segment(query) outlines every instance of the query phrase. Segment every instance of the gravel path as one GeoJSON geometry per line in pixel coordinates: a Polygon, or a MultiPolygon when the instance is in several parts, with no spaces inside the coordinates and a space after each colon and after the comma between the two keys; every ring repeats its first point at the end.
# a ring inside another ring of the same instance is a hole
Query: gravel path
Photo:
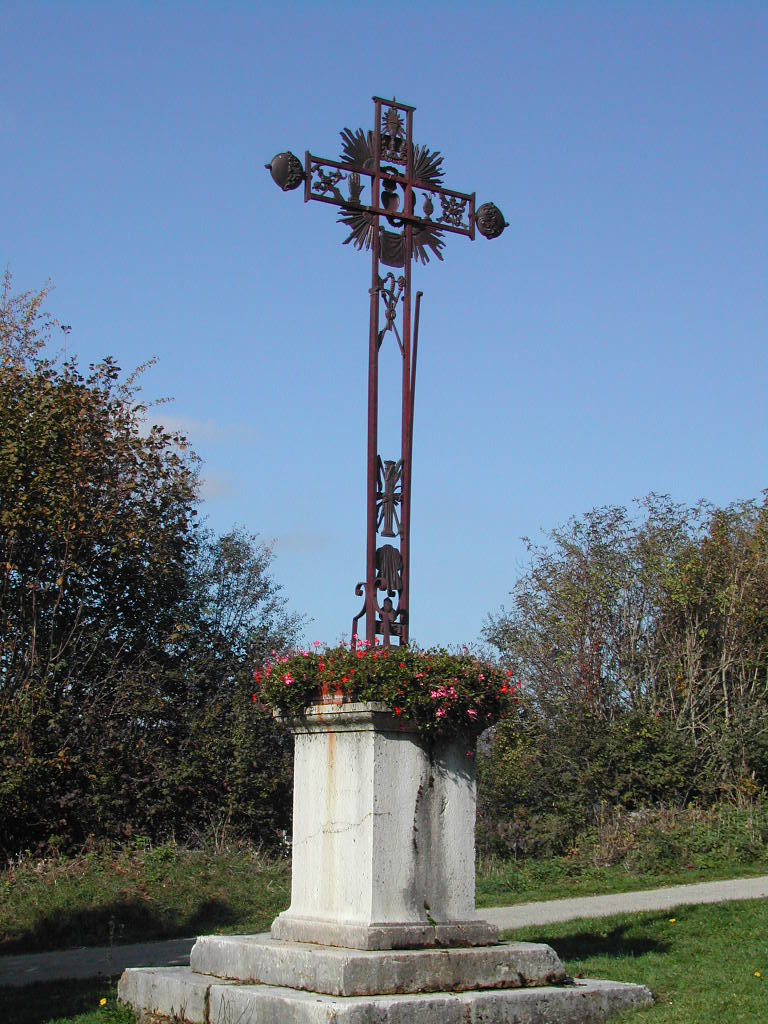
{"type": "MultiPolygon", "coordinates": [[[[768,876],[694,884],[644,891],[522,904],[508,907],[484,908],[479,913],[503,931],[534,925],[617,914],[669,909],[686,904],[716,903],[732,900],[768,898],[768,876]]],[[[183,938],[165,941],[107,947],[89,947],[34,954],[0,956],[0,986],[21,986],[39,982],[117,976],[127,967],[187,965],[194,938],[183,938]]]]}

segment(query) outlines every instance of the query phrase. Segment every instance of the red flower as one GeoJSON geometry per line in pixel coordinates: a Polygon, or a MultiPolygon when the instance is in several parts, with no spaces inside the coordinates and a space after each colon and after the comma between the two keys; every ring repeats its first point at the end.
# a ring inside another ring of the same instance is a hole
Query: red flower
{"type": "Polygon", "coordinates": [[[401,709],[396,707],[394,710],[396,716],[402,715],[400,714],[402,713],[401,709]]]}
{"type": "Polygon", "coordinates": [[[253,703],[258,703],[258,698],[256,694],[254,694],[253,693],[252,698],[253,703]]]}

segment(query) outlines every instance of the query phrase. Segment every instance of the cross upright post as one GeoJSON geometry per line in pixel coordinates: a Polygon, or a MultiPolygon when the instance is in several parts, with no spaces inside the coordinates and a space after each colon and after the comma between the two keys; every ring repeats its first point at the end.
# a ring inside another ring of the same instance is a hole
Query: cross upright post
{"type": "Polygon", "coordinates": [[[341,208],[338,220],[350,230],[345,242],[372,252],[368,354],[367,493],[365,579],[357,584],[354,592],[365,601],[352,621],[352,645],[358,643],[358,622],[365,618],[365,642],[372,647],[380,635],[386,648],[394,636],[403,647],[409,640],[410,526],[414,404],[421,291],[412,303],[412,263],[428,263],[430,254],[441,260],[445,232],[474,238],[476,229],[487,238],[498,237],[507,225],[501,212],[490,202],[475,209],[475,194],[460,193],[443,185],[442,155],[413,143],[413,106],[374,96],[374,130],[345,130],[341,133],[342,151],[339,161],[306,153],[303,163],[289,151],[277,154],[267,166],[275,182],[286,192],[304,184],[304,201],[318,201],[341,208]],[[397,345],[402,361],[400,457],[383,459],[378,451],[379,353],[384,340],[397,345]],[[387,540],[399,539],[397,548],[387,540]]]}

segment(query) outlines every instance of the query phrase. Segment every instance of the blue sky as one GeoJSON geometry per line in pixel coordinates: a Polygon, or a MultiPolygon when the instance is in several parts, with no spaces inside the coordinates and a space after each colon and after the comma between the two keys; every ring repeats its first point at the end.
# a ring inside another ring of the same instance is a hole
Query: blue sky
{"type": "Polygon", "coordinates": [[[157,417],[184,429],[204,461],[203,508],[216,532],[239,523],[274,544],[274,570],[294,609],[311,617],[306,638],[333,641],[349,629],[364,568],[365,400],[369,258],[345,245],[332,209],[277,190],[262,165],[281,149],[337,156],[341,128],[370,127],[374,93],[416,105],[415,139],[444,154],[447,185],[499,204],[511,226],[496,242],[448,236],[444,262],[418,268],[413,285],[423,291],[415,431],[412,527],[412,636],[421,644],[469,642],[501,606],[526,563],[523,535],[535,536],[596,505],[625,504],[654,490],[686,503],[702,498],[720,504],[758,495],[765,486],[768,424],[766,337],[768,9],[763,3],[543,3],[493,4],[21,3],[5,0],[0,41],[0,262],[11,269],[18,290],[54,283],[49,309],[73,328],[66,345],[84,364],[111,353],[127,371],[155,354],[160,360],[144,379],[147,397],[175,396],[157,417]]]}

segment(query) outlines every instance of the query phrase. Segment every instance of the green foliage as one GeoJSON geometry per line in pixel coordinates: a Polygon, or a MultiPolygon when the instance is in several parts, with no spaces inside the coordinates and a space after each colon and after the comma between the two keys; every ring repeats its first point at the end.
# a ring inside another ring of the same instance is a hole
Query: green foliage
{"type": "Polygon", "coordinates": [[[743,502],[724,509],[676,506],[668,498],[651,495],[641,504],[642,516],[635,520],[625,508],[596,509],[552,532],[546,545],[530,545],[531,564],[515,585],[512,607],[490,620],[484,633],[523,682],[528,716],[513,728],[501,729],[483,769],[480,839],[491,849],[534,852],[563,851],[584,821],[590,822],[603,801],[630,809],[695,800],[705,805],[724,797],[747,807],[768,787],[768,502],[743,502]]]}
{"type": "Polygon", "coordinates": [[[261,700],[287,718],[300,717],[307,706],[324,701],[359,701],[384,703],[396,715],[415,724],[421,737],[428,742],[456,735],[474,737],[512,711],[517,703],[516,689],[510,673],[467,653],[455,654],[440,648],[420,650],[413,647],[378,649],[359,644],[356,650],[341,646],[320,653],[307,651],[275,658],[256,671],[254,678],[259,692],[254,694],[254,701],[261,700]]]}
{"type": "Polygon", "coordinates": [[[290,864],[285,860],[268,857],[254,847],[238,843],[223,849],[189,849],[170,842],[157,847],[137,843],[117,849],[102,848],[74,858],[60,856],[44,860],[22,859],[0,873],[0,953],[47,950],[83,945],[111,945],[226,930],[264,931],[290,900],[290,864]]]}
{"type": "Polygon", "coordinates": [[[604,803],[634,810],[662,803],[684,804],[695,797],[706,796],[695,773],[696,753],[689,736],[679,733],[669,721],[642,710],[628,712],[608,725],[586,708],[573,707],[570,713],[547,717],[531,708],[530,696],[521,706],[524,714],[501,723],[491,745],[479,760],[478,848],[499,856],[547,856],[567,852],[604,803]]]}
{"type": "Polygon", "coordinates": [[[41,357],[54,323],[40,311],[44,293],[13,298],[6,276],[0,312],[0,852],[74,850],[93,837],[123,840],[139,833],[153,838],[246,835],[277,847],[290,818],[290,740],[275,723],[261,721],[249,704],[251,666],[270,647],[294,641],[298,626],[270,573],[271,551],[241,529],[218,538],[197,527],[197,460],[182,435],[147,425],[148,406],[139,399],[138,371],[121,382],[119,369],[109,357],[82,375],[73,359],[62,363],[41,357]]]}

